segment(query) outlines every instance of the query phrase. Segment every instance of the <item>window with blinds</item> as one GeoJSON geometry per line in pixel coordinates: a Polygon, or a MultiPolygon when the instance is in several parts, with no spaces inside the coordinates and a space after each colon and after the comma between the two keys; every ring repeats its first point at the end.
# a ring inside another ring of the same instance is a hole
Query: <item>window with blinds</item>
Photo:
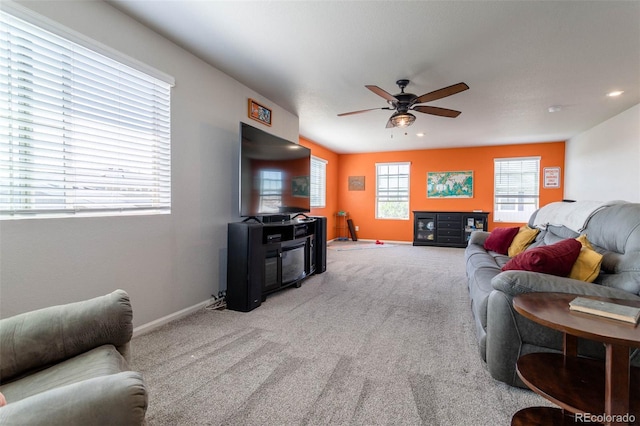
{"type": "Polygon", "coordinates": [[[410,163],[376,163],[376,218],[381,219],[409,219],[409,181],[410,163]]]}
{"type": "Polygon", "coordinates": [[[527,222],[532,214],[539,206],[540,157],[494,159],[494,221],[511,222],[527,222]]]}
{"type": "Polygon", "coordinates": [[[169,213],[171,206],[170,97],[171,82],[163,81],[0,10],[0,217],[5,218],[66,216],[70,214],[117,214],[137,212],[156,213],[169,213]]]}
{"type": "Polygon", "coordinates": [[[310,176],[310,206],[313,208],[322,208],[326,207],[326,169],[327,161],[312,155],[310,165],[311,165],[310,176]]]}

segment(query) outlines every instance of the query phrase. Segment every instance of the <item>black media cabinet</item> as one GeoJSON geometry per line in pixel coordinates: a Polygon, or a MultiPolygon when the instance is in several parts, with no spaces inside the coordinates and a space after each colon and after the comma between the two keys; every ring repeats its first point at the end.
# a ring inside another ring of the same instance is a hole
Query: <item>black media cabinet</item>
{"type": "Polygon", "coordinates": [[[241,222],[228,224],[227,284],[226,297],[227,309],[248,312],[261,305],[268,294],[290,286],[300,287],[303,280],[313,274],[323,273],[326,269],[326,217],[311,217],[301,220],[267,223],[252,219],[241,222]]]}
{"type": "Polygon", "coordinates": [[[476,230],[487,230],[488,224],[488,212],[457,212],[423,211],[414,211],[414,246],[424,246],[429,245],[433,246],[456,247],[462,248],[467,246],[471,233],[476,230]]]}

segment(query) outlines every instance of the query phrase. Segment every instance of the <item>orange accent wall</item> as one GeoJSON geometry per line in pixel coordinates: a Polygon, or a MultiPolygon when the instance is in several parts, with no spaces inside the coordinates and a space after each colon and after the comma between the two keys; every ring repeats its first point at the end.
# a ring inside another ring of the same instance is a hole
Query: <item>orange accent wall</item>
{"type": "Polygon", "coordinates": [[[389,162],[410,162],[410,211],[420,210],[439,211],[463,211],[482,210],[489,213],[489,230],[496,227],[522,225],[502,222],[493,222],[493,212],[494,158],[503,158],[537,156],[541,157],[540,206],[563,199],[565,141],[558,142],[458,148],[400,151],[357,154],[336,154],[310,141],[301,138],[300,143],[310,148],[313,155],[329,160],[327,167],[327,208],[311,211],[316,215],[328,216],[328,239],[335,238],[335,228],[334,213],[340,210],[346,211],[359,229],[357,235],[359,239],[389,241],[413,241],[413,214],[406,220],[375,219],[375,193],[376,163],[389,162]],[[474,174],[474,197],[465,199],[435,199],[426,197],[426,172],[472,170],[474,174]],[[542,186],[542,172],[545,167],[561,167],[561,188],[547,189],[542,186]],[[365,176],[365,191],[348,191],[348,176],[365,176]]]}
{"type": "Polygon", "coordinates": [[[311,150],[312,155],[327,161],[326,172],[326,208],[315,208],[311,210],[311,215],[320,216],[325,216],[327,219],[327,241],[336,238],[335,225],[335,219],[334,215],[338,210],[338,172],[339,162],[337,154],[307,139],[300,137],[298,142],[311,150]]]}

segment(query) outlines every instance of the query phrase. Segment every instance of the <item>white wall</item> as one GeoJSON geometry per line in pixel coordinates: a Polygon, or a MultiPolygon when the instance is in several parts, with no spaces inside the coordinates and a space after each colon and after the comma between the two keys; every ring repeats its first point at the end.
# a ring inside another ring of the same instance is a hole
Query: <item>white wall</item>
{"type": "Polygon", "coordinates": [[[640,202],[640,103],[585,132],[567,141],[565,150],[565,181],[564,195],[565,199],[584,200],[598,200],[602,201],[623,200],[634,202],[640,202]]]}
{"type": "Polygon", "coordinates": [[[176,85],[172,90],[172,215],[49,219],[8,220],[0,222],[0,316],[4,317],[46,306],[80,300],[105,294],[117,288],[125,289],[131,295],[134,312],[134,326],[139,326],[203,302],[226,286],[226,224],[238,220],[238,178],[239,122],[244,121],[292,141],[298,142],[298,118],[103,2],[89,1],[27,1],[19,4],[175,77],[176,85]],[[247,117],[247,100],[250,96],[273,109],[273,127],[267,128],[247,117]]]}

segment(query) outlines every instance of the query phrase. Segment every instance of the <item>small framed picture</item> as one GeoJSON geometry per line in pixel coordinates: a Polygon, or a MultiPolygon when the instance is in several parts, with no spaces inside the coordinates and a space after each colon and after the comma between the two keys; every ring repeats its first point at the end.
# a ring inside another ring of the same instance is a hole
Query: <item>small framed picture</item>
{"type": "Polygon", "coordinates": [[[365,189],[365,176],[349,176],[348,179],[348,190],[351,191],[364,191],[365,189]]]}
{"type": "Polygon", "coordinates": [[[265,107],[254,100],[249,98],[248,103],[248,115],[250,118],[260,122],[268,126],[272,126],[272,113],[271,109],[265,107]]]}

